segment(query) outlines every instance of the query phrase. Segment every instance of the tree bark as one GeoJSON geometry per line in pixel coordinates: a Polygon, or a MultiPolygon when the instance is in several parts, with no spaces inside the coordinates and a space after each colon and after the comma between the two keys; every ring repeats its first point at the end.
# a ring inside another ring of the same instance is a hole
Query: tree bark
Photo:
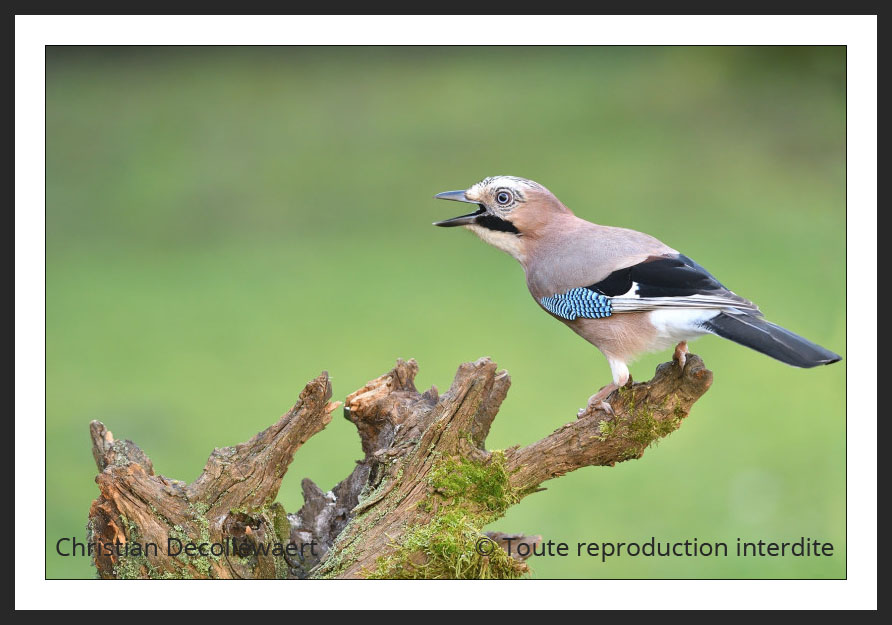
{"type": "Polygon", "coordinates": [[[450,389],[440,396],[435,386],[421,394],[414,386],[417,362],[399,360],[392,370],[346,397],[343,416],[356,425],[364,455],[347,477],[326,493],[307,478],[302,483],[304,506],[290,515],[275,500],[283,477],[297,449],[327,425],[340,402],[331,402],[331,384],[325,372],[306,386],[295,405],[278,422],[245,443],[213,451],[200,477],[190,484],[156,475],[149,458],[135,443],[115,439],[100,421],[89,424],[100,492],[90,509],[87,538],[101,578],[515,578],[530,572],[524,560],[542,537],[483,530],[546,481],[585,466],[608,465],[641,457],[649,445],[679,428],[694,402],[707,391],[713,378],[699,357],[689,353],[684,368],[676,361],[660,365],[651,381],[627,385],[607,397],[613,414],[591,404],[572,421],[532,445],[487,452],[484,442],[510,385],[510,377],[487,358],[460,365],[450,389]]]}

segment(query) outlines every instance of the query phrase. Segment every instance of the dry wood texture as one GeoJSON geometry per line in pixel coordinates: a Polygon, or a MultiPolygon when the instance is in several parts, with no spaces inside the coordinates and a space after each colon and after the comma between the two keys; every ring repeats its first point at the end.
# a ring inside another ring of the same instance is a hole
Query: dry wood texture
{"type": "Polygon", "coordinates": [[[605,465],[641,457],[648,445],[678,428],[696,400],[707,391],[713,378],[698,356],[689,354],[683,369],[676,360],[659,366],[652,381],[627,385],[607,398],[614,414],[590,405],[574,420],[532,445],[487,452],[485,440],[510,385],[510,377],[487,358],[460,365],[450,389],[441,396],[434,387],[420,394],[414,384],[418,364],[400,360],[392,370],[345,398],[344,416],[356,425],[364,454],[347,478],[325,493],[309,479],[302,480],[304,506],[290,515],[275,500],[283,477],[297,449],[327,425],[340,402],[330,402],[331,386],[326,372],[308,384],[293,407],[278,422],[246,443],[213,451],[201,476],[190,485],[155,474],[149,457],[131,441],[116,440],[100,421],[90,423],[100,493],[90,509],[87,541],[95,545],[94,562],[102,578],[360,578],[367,577],[512,578],[529,572],[523,557],[509,557],[503,546],[538,543],[542,537],[482,531],[510,507],[539,488],[543,482],[584,466],[605,465]]]}

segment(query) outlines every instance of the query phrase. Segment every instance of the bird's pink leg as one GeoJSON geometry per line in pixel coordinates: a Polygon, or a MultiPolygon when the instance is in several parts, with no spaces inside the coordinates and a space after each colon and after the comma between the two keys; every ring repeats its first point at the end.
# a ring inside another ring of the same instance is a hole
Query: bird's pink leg
{"type": "Polygon", "coordinates": [[[682,370],[684,369],[686,362],[686,356],[688,352],[688,347],[686,341],[681,341],[676,347],[674,353],[674,359],[682,370]]]}
{"type": "MultiPolygon", "coordinates": [[[[615,383],[611,383],[601,388],[599,392],[589,398],[587,406],[592,407],[602,410],[608,414],[615,414],[611,406],[606,400],[609,395],[622,386],[615,383]]],[[[579,412],[584,412],[584,410],[579,412]]]]}
{"type": "Polygon", "coordinates": [[[594,410],[599,409],[610,415],[614,414],[612,406],[606,401],[609,395],[618,389],[631,383],[631,377],[628,368],[624,359],[606,353],[613,377],[613,382],[601,388],[599,392],[589,398],[586,408],[579,410],[578,417],[580,417],[590,409],[594,410]]]}
{"type": "MultiPolygon", "coordinates": [[[[609,395],[618,389],[631,383],[631,377],[625,362],[616,359],[608,358],[613,375],[613,382],[601,388],[599,392],[589,398],[587,406],[590,408],[600,409],[610,415],[614,414],[612,406],[606,401],[609,395]]],[[[580,415],[583,413],[588,409],[582,409],[580,415]]]]}

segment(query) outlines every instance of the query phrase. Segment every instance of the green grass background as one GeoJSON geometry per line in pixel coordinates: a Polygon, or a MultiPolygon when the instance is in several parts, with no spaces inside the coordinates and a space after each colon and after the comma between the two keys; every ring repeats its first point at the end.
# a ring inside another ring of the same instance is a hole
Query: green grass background
{"type": "MultiPolygon", "coordinates": [[[[430,222],[456,214],[456,205],[432,200],[434,193],[466,187],[491,174],[521,175],[544,183],[583,219],[647,231],[700,262],[733,290],[758,302],[769,318],[845,355],[845,48],[586,47],[450,48],[52,48],[47,48],[46,321],[47,577],[93,577],[88,558],[60,558],[53,547],[60,536],[84,537],[87,511],[97,492],[87,424],[95,418],[148,452],[159,474],[188,481],[197,477],[212,447],[240,443],[271,424],[289,407],[305,383],[324,369],[331,372],[336,400],[388,370],[397,357],[419,360],[418,388],[447,389],[459,363],[486,355],[511,372],[513,386],[488,439],[490,449],[530,443],[564,424],[611,375],[601,353],[543,313],[530,299],[517,262],[462,231],[433,228],[430,222]]],[[[692,344],[716,377],[682,429],[637,461],[573,472],[517,505],[493,528],[567,542],[665,540],[788,540],[806,536],[834,543],[833,558],[618,558],[605,563],[586,557],[532,558],[534,577],[840,577],[845,575],[845,363],[813,370],[797,370],[713,336],[692,344]]],[[[348,474],[361,451],[353,425],[339,417],[298,452],[278,497],[290,512],[301,506],[300,479],[309,476],[326,490],[348,474]]],[[[669,352],[646,357],[632,366],[633,378],[646,380],[669,352]]]]}

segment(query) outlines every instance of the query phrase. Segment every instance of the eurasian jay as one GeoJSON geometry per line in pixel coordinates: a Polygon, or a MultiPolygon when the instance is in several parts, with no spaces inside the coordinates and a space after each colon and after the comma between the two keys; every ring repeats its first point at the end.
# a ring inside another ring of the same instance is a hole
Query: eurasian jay
{"type": "Polygon", "coordinates": [[[756,305],[726,288],[700,265],[650,235],[628,229],[598,225],[577,217],[545,187],[533,181],[509,175],[486,178],[466,190],[439,193],[435,198],[477,204],[475,212],[434,223],[443,227],[463,226],[487,243],[510,254],[523,266],[529,291],[540,307],[599,349],[608,360],[614,380],[589,400],[610,412],[607,396],[630,380],[628,363],[643,353],[676,345],[675,358],[684,367],[687,341],[709,332],[753,349],[788,364],[806,368],[838,362],[842,357],[766,320],[756,305]]]}

